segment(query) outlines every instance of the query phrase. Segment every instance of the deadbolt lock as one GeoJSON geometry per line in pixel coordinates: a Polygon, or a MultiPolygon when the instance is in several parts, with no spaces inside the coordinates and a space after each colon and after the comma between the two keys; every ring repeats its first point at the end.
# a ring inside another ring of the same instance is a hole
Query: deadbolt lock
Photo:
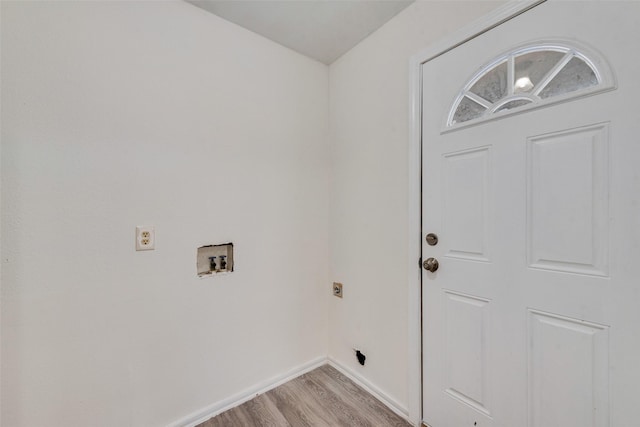
{"type": "Polygon", "coordinates": [[[424,269],[431,272],[435,272],[439,268],[439,264],[437,260],[437,259],[430,257],[425,260],[423,264],[424,269]]]}
{"type": "Polygon", "coordinates": [[[438,236],[434,233],[428,233],[426,236],[426,241],[429,246],[435,246],[438,242],[438,236]]]}

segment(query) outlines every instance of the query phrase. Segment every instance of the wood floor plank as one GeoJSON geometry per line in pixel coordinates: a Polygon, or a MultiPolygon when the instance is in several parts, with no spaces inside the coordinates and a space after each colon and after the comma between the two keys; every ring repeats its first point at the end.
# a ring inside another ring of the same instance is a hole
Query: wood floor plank
{"type": "Polygon", "coordinates": [[[296,427],[327,426],[335,425],[333,414],[328,413],[319,407],[301,381],[298,378],[272,390],[267,393],[268,397],[273,400],[280,411],[291,425],[296,427]]]}
{"type": "Polygon", "coordinates": [[[218,427],[238,425],[238,421],[235,416],[234,408],[220,414],[204,423],[199,425],[198,427],[218,427]]]}
{"type": "Polygon", "coordinates": [[[369,427],[410,427],[408,423],[375,398],[331,366],[324,365],[236,407],[224,412],[197,427],[369,427]]]}
{"type": "Polygon", "coordinates": [[[376,423],[382,422],[386,426],[407,426],[406,421],[388,409],[385,405],[345,376],[329,365],[325,365],[313,371],[313,373],[317,380],[325,384],[332,393],[339,395],[353,407],[357,407],[363,413],[368,415],[369,422],[376,423]]]}
{"type": "Polygon", "coordinates": [[[310,394],[318,406],[325,412],[332,413],[336,419],[335,425],[343,426],[366,427],[374,425],[367,413],[358,409],[353,405],[353,401],[347,396],[341,393],[336,393],[337,389],[331,387],[322,378],[318,378],[317,372],[306,374],[305,378],[301,378],[304,383],[304,387],[308,389],[310,394]]]}
{"type": "Polygon", "coordinates": [[[286,419],[277,407],[267,395],[263,394],[247,402],[246,405],[240,405],[246,407],[247,412],[250,413],[255,426],[274,427],[289,427],[290,423],[286,419]]]}
{"type": "Polygon", "coordinates": [[[197,427],[218,427],[241,426],[282,427],[291,427],[290,425],[274,404],[264,395],[260,395],[244,404],[226,411],[202,424],[197,427]]]}

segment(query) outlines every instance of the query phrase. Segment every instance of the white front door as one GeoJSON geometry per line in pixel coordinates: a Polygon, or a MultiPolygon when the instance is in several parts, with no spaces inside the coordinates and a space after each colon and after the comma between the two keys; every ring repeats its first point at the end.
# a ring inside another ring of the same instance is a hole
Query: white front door
{"type": "Polygon", "coordinates": [[[423,271],[423,420],[430,427],[640,427],[640,67],[640,2],[549,1],[423,64],[422,124],[423,178],[422,257],[438,259],[439,266],[436,272],[423,271]],[[476,87],[472,78],[481,67],[489,68],[505,64],[476,87]],[[451,111],[467,83],[474,88],[458,112],[451,111]],[[586,95],[594,78],[616,88],[586,95]],[[424,239],[429,232],[437,235],[438,243],[432,246],[424,239]],[[519,101],[501,106],[507,96],[519,101]],[[584,72],[584,63],[593,67],[595,73],[584,72]],[[534,98],[537,109],[523,106],[534,98]],[[577,60],[564,68],[573,55],[577,60]]]}

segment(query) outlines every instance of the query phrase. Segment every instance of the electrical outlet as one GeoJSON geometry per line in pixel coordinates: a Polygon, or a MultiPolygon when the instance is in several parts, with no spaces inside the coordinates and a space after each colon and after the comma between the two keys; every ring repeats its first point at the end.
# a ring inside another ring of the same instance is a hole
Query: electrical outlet
{"type": "Polygon", "coordinates": [[[332,287],[333,291],[333,295],[337,297],[342,298],[343,296],[343,287],[342,283],[334,282],[332,287]]]}
{"type": "Polygon", "coordinates": [[[155,250],[155,230],[153,226],[136,226],[136,251],[155,250]]]}

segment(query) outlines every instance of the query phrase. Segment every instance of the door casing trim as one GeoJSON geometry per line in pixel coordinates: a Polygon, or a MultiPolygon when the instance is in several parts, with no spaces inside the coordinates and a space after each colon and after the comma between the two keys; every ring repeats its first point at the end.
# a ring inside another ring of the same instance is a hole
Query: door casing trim
{"type": "Polygon", "coordinates": [[[411,57],[409,67],[409,128],[408,160],[409,178],[408,215],[408,257],[407,261],[408,281],[408,325],[409,329],[408,340],[408,404],[409,418],[415,426],[421,426],[423,417],[422,398],[422,319],[421,270],[419,262],[421,258],[422,239],[421,218],[422,201],[421,197],[422,177],[421,125],[422,109],[422,65],[542,3],[547,0],[512,0],[497,9],[411,57]]]}

